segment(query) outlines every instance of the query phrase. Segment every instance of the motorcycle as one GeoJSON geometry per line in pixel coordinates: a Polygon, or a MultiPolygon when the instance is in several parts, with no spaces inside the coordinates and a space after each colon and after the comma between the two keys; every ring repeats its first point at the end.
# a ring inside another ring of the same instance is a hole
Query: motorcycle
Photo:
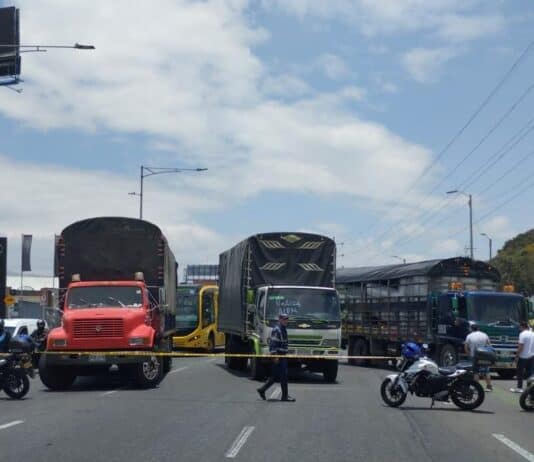
{"type": "Polygon", "coordinates": [[[10,397],[16,399],[21,399],[27,394],[30,388],[30,383],[28,377],[32,372],[31,347],[28,343],[15,337],[10,341],[8,354],[0,359],[0,388],[10,397]]]}
{"type": "Polygon", "coordinates": [[[403,357],[399,365],[400,373],[387,376],[381,384],[381,395],[384,402],[391,407],[399,407],[404,403],[409,393],[418,397],[426,397],[431,398],[431,408],[438,401],[447,402],[451,400],[459,408],[465,410],[473,410],[477,408],[483,403],[485,396],[484,388],[475,380],[473,368],[494,361],[495,353],[482,349],[477,349],[473,364],[465,364],[450,368],[441,368],[422,352],[420,356],[409,358],[403,357]]]}
{"type": "Polygon", "coordinates": [[[520,397],[520,406],[526,411],[530,412],[534,411],[534,375],[527,379],[526,386],[520,397]]]}

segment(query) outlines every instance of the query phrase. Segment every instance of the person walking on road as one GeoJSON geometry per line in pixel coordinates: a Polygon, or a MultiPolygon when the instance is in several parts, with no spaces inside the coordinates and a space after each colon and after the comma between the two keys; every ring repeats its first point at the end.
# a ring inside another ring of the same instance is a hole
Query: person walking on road
{"type": "MultiPolygon", "coordinates": [[[[286,358],[273,358],[273,360],[271,376],[264,385],[256,390],[264,401],[266,398],[265,393],[278,379],[280,382],[282,393],[281,401],[293,402],[296,400],[288,395],[288,363],[286,358]]],[[[279,356],[288,354],[288,337],[287,333],[288,315],[282,312],[279,316],[279,324],[272,329],[269,345],[269,350],[271,354],[279,356]]]]}
{"type": "MultiPolygon", "coordinates": [[[[479,331],[478,325],[472,322],[471,327],[471,333],[467,335],[464,346],[465,352],[472,361],[474,358],[475,352],[477,348],[491,346],[490,339],[486,333],[479,331]]],[[[489,367],[485,366],[479,366],[475,372],[475,380],[479,381],[479,377],[485,379],[486,383],[486,391],[493,391],[489,367]]]]}
{"type": "Polygon", "coordinates": [[[511,388],[510,391],[514,393],[522,393],[523,380],[529,378],[533,372],[534,354],[534,332],[530,331],[527,321],[522,321],[520,324],[520,333],[518,343],[517,355],[515,360],[517,365],[517,388],[511,388]]]}

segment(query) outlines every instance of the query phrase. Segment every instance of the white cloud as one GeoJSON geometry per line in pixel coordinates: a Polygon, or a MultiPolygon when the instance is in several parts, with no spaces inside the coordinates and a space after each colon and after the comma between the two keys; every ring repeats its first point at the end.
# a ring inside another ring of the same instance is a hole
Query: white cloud
{"type": "Polygon", "coordinates": [[[446,40],[454,41],[471,40],[495,34],[503,29],[505,25],[504,17],[499,13],[500,1],[485,2],[478,0],[331,0],[327,2],[314,0],[262,0],[263,5],[267,8],[277,8],[301,19],[309,17],[325,20],[334,20],[356,25],[362,33],[368,36],[387,35],[406,33],[428,32],[446,40]],[[484,12],[476,13],[483,4],[485,10],[493,8],[496,12],[488,13],[484,12]]]}
{"type": "Polygon", "coordinates": [[[437,240],[433,246],[431,251],[433,255],[439,258],[449,258],[454,256],[458,256],[463,254],[463,250],[461,245],[459,241],[452,239],[444,239],[440,240],[437,240]]]}
{"type": "Polygon", "coordinates": [[[316,63],[316,67],[320,69],[329,79],[334,80],[340,80],[350,76],[351,74],[350,68],[348,66],[342,58],[334,54],[323,54],[317,58],[316,63]]]}
{"type": "MultiPolygon", "coordinates": [[[[510,221],[509,217],[501,215],[490,218],[478,224],[477,228],[480,232],[480,233],[484,232],[493,239],[508,240],[516,234],[510,221]]],[[[486,238],[481,237],[482,240],[486,238]]]]}
{"type": "Polygon", "coordinates": [[[457,51],[451,48],[414,48],[403,55],[402,60],[403,65],[413,79],[421,83],[431,83],[437,80],[442,67],[449,61],[458,55],[457,51]]]}

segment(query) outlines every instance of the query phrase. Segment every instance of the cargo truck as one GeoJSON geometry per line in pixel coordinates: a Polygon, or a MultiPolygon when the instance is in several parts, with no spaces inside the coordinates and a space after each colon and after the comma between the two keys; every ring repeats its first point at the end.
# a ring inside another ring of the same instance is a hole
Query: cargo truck
{"type": "MultiPolygon", "coordinates": [[[[348,348],[348,356],[398,355],[402,342],[411,341],[428,344],[433,358],[442,366],[449,366],[457,363],[463,352],[463,344],[469,331],[470,323],[476,322],[481,330],[487,333],[497,353],[497,360],[493,369],[505,378],[513,377],[515,370],[513,366],[519,332],[519,322],[528,318],[531,306],[521,294],[499,291],[501,276],[496,268],[484,262],[459,257],[455,258],[373,267],[347,268],[338,270],[337,283],[342,308],[343,342],[348,348]]],[[[363,358],[348,361],[356,365],[366,365],[370,361],[363,358]]]]}
{"type": "Polygon", "coordinates": [[[61,326],[50,331],[47,342],[47,350],[41,357],[39,368],[40,377],[45,386],[53,390],[70,388],[77,376],[107,373],[112,366],[116,366],[142,389],[156,386],[171,367],[171,357],[153,354],[172,351],[172,335],[175,331],[175,301],[177,282],[177,263],[164,235],[158,227],[148,222],[131,218],[102,217],[83,220],[72,224],[63,230],[56,240],[56,268],[59,279],[59,295],[62,312],[61,326]],[[141,355],[131,355],[133,351],[141,351],[141,355]]]}
{"type": "MultiPolygon", "coordinates": [[[[322,372],[326,381],[336,382],[341,335],[340,309],[335,284],[336,244],[332,239],[320,235],[304,233],[267,233],[251,236],[220,255],[219,264],[219,305],[218,330],[225,333],[225,353],[268,355],[271,330],[277,324],[279,313],[289,314],[288,334],[289,354],[298,355],[299,359],[289,359],[290,367],[305,367],[312,372],[322,372]],[[306,358],[313,355],[322,359],[306,358]]],[[[226,357],[226,363],[229,368],[244,370],[250,362],[251,377],[261,380],[267,372],[271,362],[262,358],[226,357]]]]}

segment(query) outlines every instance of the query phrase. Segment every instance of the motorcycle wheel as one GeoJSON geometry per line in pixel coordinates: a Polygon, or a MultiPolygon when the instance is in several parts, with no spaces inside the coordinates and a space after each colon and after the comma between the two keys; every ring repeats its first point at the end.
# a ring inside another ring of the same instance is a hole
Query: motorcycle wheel
{"type": "Polygon", "coordinates": [[[534,411],[534,385],[530,385],[532,386],[526,388],[521,395],[519,401],[520,405],[525,411],[530,412],[534,411]]]}
{"type": "Polygon", "coordinates": [[[20,399],[24,397],[28,392],[30,387],[30,383],[28,378],[25,372],[15,369],[11,369],[5,376],[5,384],[3,389],[6,394],[10,397],[16,399],[20,399]]]}
{"type": "Polygon", "coordinates": [[[382,382],[380,392],[381,390],[381,396],[383,400],[388,406],[393,407],[398,407],[402,405],[406,399],[407,395],[402,389],[399,385],[394,386],[392,379],[387,378],[382,382]]]}
{"type": "Polygon", "coordinates": [[[483,387],[477,381],[458,381],[450,388],[450,397],[454,404],[461,409],[466,410],[473,410],[479,407],[484,402],[485,394],[483,387]]]}

